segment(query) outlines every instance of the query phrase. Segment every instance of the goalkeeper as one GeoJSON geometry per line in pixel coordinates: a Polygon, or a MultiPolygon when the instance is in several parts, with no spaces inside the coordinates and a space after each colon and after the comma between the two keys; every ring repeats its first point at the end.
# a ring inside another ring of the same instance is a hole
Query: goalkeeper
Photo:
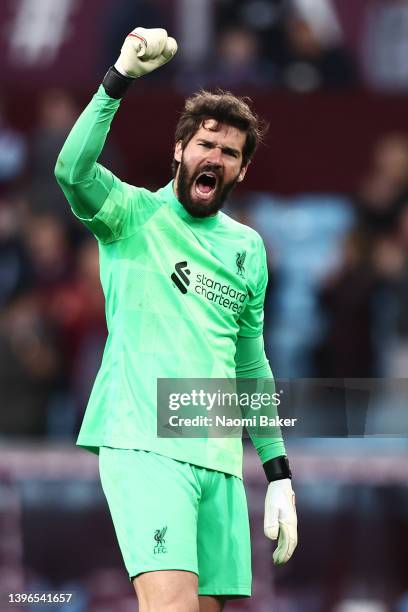
{"type": "MultiPolygon", "coordinates": [[[[191,439],[157,438],[156,387],[158,378],[259,378],[272,376],[263,348],[263,306],[267,277],[265,249],[257,232],[219,212],[234,186],[243,180],[262,133],[257,119],[245,101],[228,93],[201,92],[187,100],[176,129],[173,166],[174,180],[156,192],[124,183],[97,162],[113,119],[128,88],[140,77],[167,63],[177,51],[177,42],[162,29],[136,28],[125,40],[119,59],[108,71],[101,86],[74,126],[59,156],[55,175],[75,214],[93,233],[99,242],[101,280],[105,296],[108,336],[103,357],[76,444],[99,454],[100,476],[126,567],[135,588],[141,611],[209,612],[222,610],[225,599],[251,595],[251,567],[248,513],[242,479],[242,441],[238,439],[203,438],[191,439]],[[229,287],[230,299],[216,300],[196,282],[201,277],[229,287]]],[[[269,481],[265,504],[265,536],[278,541],[273,560],[279,565],[290,559],[297,542],[297,525],[290,471],[282,437],[267,438],[251,436],[269,481]]],[[[138,143],[142,163],[143,143],[138,143]]]]}

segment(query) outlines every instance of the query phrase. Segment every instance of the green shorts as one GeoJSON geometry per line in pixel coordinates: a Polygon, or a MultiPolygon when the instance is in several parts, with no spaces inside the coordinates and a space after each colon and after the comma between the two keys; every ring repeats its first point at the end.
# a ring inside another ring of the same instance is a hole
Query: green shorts
{"type": "Polygon", "coordinates": [[[242,480],[235,476],[199,467],[150,452],[139,450],[129,450],[100,447],[99,466],[102,486],[107,499],[125,565],[131,579],[141,573],[162,570],[185,570],[199,575],[199,595],[251,596],[251,559],[249,525],[246,497],[242,480]]]}

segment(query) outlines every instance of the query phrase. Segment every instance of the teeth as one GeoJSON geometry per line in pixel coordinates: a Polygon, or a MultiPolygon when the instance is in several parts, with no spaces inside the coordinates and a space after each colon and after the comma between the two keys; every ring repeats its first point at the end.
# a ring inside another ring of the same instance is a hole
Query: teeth
{"type": "Polygon", "coordinates": [[[200,177],[204,177],[208,179],[210,179],[216,183],[217,181],[217,176],[214,174],[206,173],[202,173],[198,178],[197,180],[200,180],[200,177]]]}

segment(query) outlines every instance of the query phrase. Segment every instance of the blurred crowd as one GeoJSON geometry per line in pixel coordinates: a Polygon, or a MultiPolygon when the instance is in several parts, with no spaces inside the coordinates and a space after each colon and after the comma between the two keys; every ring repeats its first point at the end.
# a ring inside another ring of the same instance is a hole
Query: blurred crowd
{"type": "Polygon", "coordinates": [[[286,199],[268,194],[254,194],[237,203],[236,212],[243,220],[257,228],[265,239],[270,259],[270,280],[266,308],[266,336],[270,359],[275,375],[289,378],[310,377],[359,378],[385,377],[405,378],[408,364],[408,136],[401,133],[384,134],[375,145],[355,193],[344,196],[322,195],[302,195],[286,199]]]}
{"type": "Polygon", "coordinates": [[[0,432],[7,433],[43,435],[69,435],[73,432],[90,390],[99,362],[106,335],[103,298],[99,278],[97,242],[74,219],[53,175],[56,158],[78,112],[70,96],[60,91],[49,91],[43,96],[36,129],[28,141],[8,127],[6,118],[0,115],[0,161],[0,204],[0,390],[3,406],[8,407],[0,413],[0,432]]]}
{"type": "Polygon", "coordinates": [[[189,66],[189,58],[182,54],[179,64],[179,74],[176,81],[185,90],[200,87],[222,87],[235,90],[247,87],[266,88],[282,88],[298,92],[307,92],[319,89],[336,90],[351,88],[359,83],[357,61],[346,47],[342,38],[340,25],[333,5],[328,1],[309,3],[294,1],[289,2],[280,0],[253,2],[246,0],[222,0],[215,3],[215,16],[212,35],[212,44],[189,66]]]}
{"type": "Polygon", "coordinates": [[[160,24],[176,35],[179,42],[179,53],[165,75],[159,72],[152,76],[152,81],[164,79],[184,93],[203,87],[208,88],[220,87],[237,90],[249,87],[283,89],[301,93],[319,90],[340,91],[362,86],[378,90],[403,90],[408,88],[408,72],[405,59],[406,40],[408,35],[408,6],[405,0],[363,0],[347,3],[337,0],[172,0],[120,0],[107,13],[104,25],[106,40],[97,69],[104,70],[117,55],[130,24],[141,24],[147,27],[156,27],[160,24]]]}
{"type": "Polygon", "coordinates": [[[144,84],[164,83],[184,93],[200,87],[220,87],[238,90],[250,87],[281,89],[302,93],[320,90],[338,91],[362,86],[370,89],[386,91],[406,91],[408,87],[408,70],[406,60],[406,42],[408,35],[408,5],[406,0],[360,0],[353,2],[334,0],[90,0],[85,3],[69,0],[58,6],[48,0],[22,0],[17,3],[12,0],[5,0],[0,8],[2,63],[6,80],[35,75],[44,83],[73,85],[101,77],[118,56],[124,38],[133,26],[164,27],[179,40],[179,53],[165,71],[154,72],[144,84]],[[92,30],[98,31],[98,36],[89,36],[92,30]],[[24,35],[29,27],[31,37],[24,35]]]}

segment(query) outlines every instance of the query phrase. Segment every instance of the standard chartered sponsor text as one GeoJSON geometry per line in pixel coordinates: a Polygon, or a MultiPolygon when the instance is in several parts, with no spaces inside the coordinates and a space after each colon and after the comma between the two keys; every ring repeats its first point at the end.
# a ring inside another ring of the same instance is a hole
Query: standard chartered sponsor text
{"type": "Polygon", "coordinates": [[[202,296],[213,303],[217,303],[226,308],[238,313],[242,312],[248,293],[239,291],[227,283],[222,284],[222,283],[206,276],[200,273],[196,275],[196,283],[194,289],[197,294],[202,296]]]}

